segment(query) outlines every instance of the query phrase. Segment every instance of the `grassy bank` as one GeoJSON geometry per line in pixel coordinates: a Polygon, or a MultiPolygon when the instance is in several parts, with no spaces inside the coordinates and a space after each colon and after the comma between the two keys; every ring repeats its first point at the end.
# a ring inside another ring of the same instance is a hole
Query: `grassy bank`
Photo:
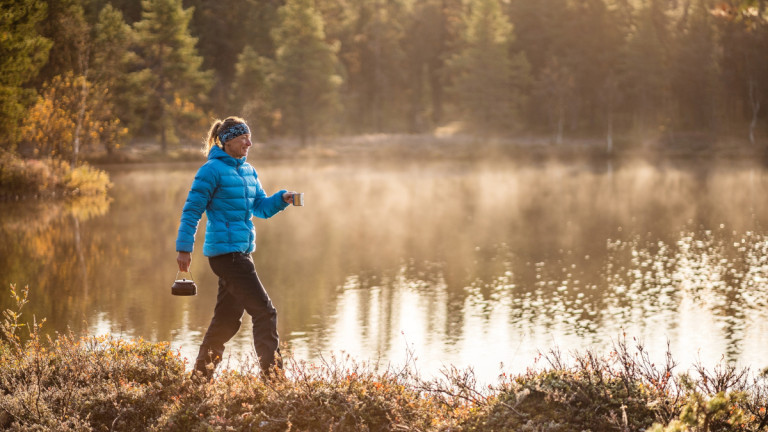
{"type": "Polygon", "coordinates": [[[183,431],[242,430],[275,431],[489,431],[611,431],[759,431],[768,428],[768,383],[766,376],[724,365],[712,371],[696,368],[687,374],[676,374],[674,361],[668,356],[664,364],[655,365],[641,345],[618,341],[613,352],[601,356],[588,352],[565,357],[554,351],[542,356],[542,367],[516,376],[503,375],[491,386],[479,386],[471,370],[447,369],[440,378],[421,379],[412,367],[384,368],[346,358],[332,357],[318,364],[298,361],[287,355],[286,379],[264,381],[254,363],[245,362],[235,369],[221,371],[211,383],[190,379],[183,360],[164,343],[118,339],[113,337],[60,335],[43,339],[37,323],[23,324],[21,313],[28,291],[11,289],[17,309],[4,312],[0,350],[0,428],[12,430],[134,431],[141,430],[183,431]]]}
{"type": "Polygon", "coordinates": [[[104,195],[111,186],[108,175],[103,171],[85,164],[75,167],[64,161],[57,159],[23,159],[14,154],[0,150],[0,200],[14,200],[30,198],[45,198],[104,195]]]}

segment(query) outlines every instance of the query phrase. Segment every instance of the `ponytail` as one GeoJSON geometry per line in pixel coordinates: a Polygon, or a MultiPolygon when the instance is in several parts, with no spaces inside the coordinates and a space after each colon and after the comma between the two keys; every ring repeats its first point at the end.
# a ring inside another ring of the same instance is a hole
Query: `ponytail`
{"type": "Polygon", "coordinates": [[[206,156],[210,153],[211,149],[215,146],[221,147],[220,143],[218,143],[218,133],[223,123],[220,119],[216,119],[210,129],[207,137],[205,141],[204,140],[203,152],[206,156]]]}

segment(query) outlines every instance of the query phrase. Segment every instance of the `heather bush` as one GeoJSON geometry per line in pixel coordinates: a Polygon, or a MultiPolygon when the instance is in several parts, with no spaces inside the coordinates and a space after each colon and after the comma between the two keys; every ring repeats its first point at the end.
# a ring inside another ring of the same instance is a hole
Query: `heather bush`
{"type": "Polygon", "coordinates": [[[41,159],[23,159],[11,153],[0,150],[0,199],[35,197],[68,196],[87,196],[104,195],[112,185],[106,172],[85,164],[73,168],[70,164],[62,160],[53,158],[41,159]]]}
{"type": "MultiPolygon", "coordinates": [[[[10,427],[14,430],[124,430],[142,430],[160,416],[166,401],[179,392],[186,379],[184,363],[178,354],[171,352],[167,344],[150,343],[142,340],[127,341],[106,336],[76,338],[69,334],[59,335],[54,339],[41,337],[39,322],[30,326],[19,322],[20,312],[6,311],[0,354],[0,393],[1,427],[10,427]],[[30,332],[24,341],[20,330],[26,327],[30,332]]],[[[12,286],[12,292],[20,311],[27,299],[27,289],[18,294],[12,286]]]]}
{"type": "MultiPolygon", "coordinates": [[[[550,365],[542,370],[531,370],[521,375],[500,377],[499,384],[489,387],[489,396],[474,405],[478,411],[462,420],[462,429],[467,430],[572,431],[643,431],[662,432],[685,431],[768,431],[768,381],[768,369],[753,378],[748,369],[740,369],[728,364],[719,364],[712,372],[696,364],[692,373],[672,374],[676,366],[668,350],[664,364],[655,365],[640,342],[630,348],[624,339],[614,345],[616,349],[606,357],[599,357],[591,352],[574,354],[572,363],[567,364],[559,352],[553,351],[542,357],[550,365]]],[[[456,388],[472,388],[457,382],[468,382],[465,377],[444,388],[445,393],[456,394],[456,388]]]]}
{"type": "Polygon", "coordinates": [[[362,431],[391,430],[436,430],[439,425],[444,423],[448,415],[446,408],[419,394],[412,384],[405,381],[390,370],[379,372],[375,369],[347,358],[341,360],[334,358],[320,366],[289,360],[286,369],[287,378],[262,380],[252,367],[222,373],[213,384],[204,384],[199,391],[185,394],[178,398],[158,423],[159,429],[179,431],[198,430],[248,430],[271,431],[298,430],[302,431],[323,430],[362,431]]]}

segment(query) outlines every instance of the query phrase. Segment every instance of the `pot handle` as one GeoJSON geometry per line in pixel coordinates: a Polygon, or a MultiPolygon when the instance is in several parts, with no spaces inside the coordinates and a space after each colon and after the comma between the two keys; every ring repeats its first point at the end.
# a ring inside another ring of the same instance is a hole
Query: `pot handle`
{"type": "Polygon", "coordinates": [[[176,280],[186,280],[193,281],[193,277],[192,276],[191,271],[178,271],[176,275],[175,281],[176,280]]]}

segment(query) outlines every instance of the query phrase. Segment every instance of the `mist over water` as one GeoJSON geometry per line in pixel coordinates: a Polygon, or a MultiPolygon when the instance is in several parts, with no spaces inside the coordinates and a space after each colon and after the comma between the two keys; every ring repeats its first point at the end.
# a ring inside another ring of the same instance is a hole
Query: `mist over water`
{"type": "MultiPolygon", "coordinates": [[[[607,354],[613,341],[624,335],[642,340],[653,356],[663,357],[667,343],[683,369],[698,361],[710,366],[722,359],[757,368],[765,367],[768,293],[768,240],[766,236],[766,170],[743,162],[717,165],[625,163],[412,162],[407,164],[335,162],[295,163],[252,160],[268,193],[284,188],[305,192],[305,207],[291,207],[269,220],[257,220],[256,268],[278,310],[280,336],[296,358],[314,361],[342,351],[356,358],[401,364],[409,358],[423,375],[436,375],[442,366],[473,367],[480,377],[490,381],[501,371],[521,371],[534,365],[539,351],[557,347],[563,352],[591,348],[607,354]]],[[[11,205],[0,217],[0,283],[31,287],[31,302],[24,316],[46,317],[49,330],[66,330],[168,341],[192,358],[212,315],[217,281],[201,253],[204,218],[201,222],[192,268],[199,295],[188,299],[169,295],[176,270],[174,244],[180,213],[197,165],[126,167],[114,170],[111,202],[42,209],[11,205]]],[[[227,347],[234,360],[252,352],[249,319],[246,313],[240,332],[227,347]]],[[[10,298],[2,294],[0,306],[9,308],[10,298]]]]}

